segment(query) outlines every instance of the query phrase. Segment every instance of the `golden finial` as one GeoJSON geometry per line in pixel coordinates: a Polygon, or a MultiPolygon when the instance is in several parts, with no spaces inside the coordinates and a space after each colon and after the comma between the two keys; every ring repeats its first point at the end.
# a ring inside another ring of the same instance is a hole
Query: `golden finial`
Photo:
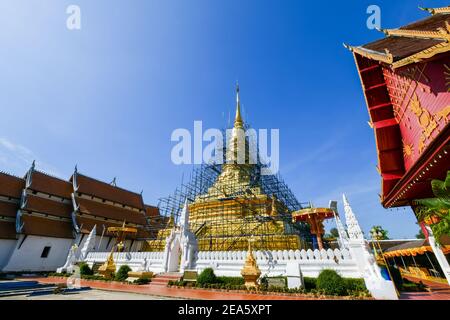
{"type": "Polygon", "coordinates": [[[235,128],[243,128],[243,122],[240,109],[239,89],[239,85],[237,84],[236,84],[236,113],[234,125],[235,128]]]}

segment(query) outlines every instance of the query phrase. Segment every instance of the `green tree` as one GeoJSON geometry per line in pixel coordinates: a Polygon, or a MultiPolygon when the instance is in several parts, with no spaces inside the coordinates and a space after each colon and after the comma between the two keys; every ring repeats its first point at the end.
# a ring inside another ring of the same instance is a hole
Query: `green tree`
{"type": "Polygon", "coordinates": [[[132,270],[131,269],[128,265],[122,265],[119,269],[115,276],[115,280],[118,281],[125,281],[128,277],[128,272],[132,270]]]}
{"type": "Polygon", "coordinates": [[[373,239],[380,240],[387,240],[389,239],[388,235],[388,231],[383,229],[382,227],[378,225],[379,226],[374,226],[370,229],[370,233],[373,239]]]}
{"type": "Polygon", "coordinates": [[[425,236],[421,228],[418,233],[417,235],[416,233],[416,238],[419,239],[425,239],[425,236]]]}
{"type": "Polygon", "coordinates": [[[436,179],[432,180],[431,183],[432,190],[435,197],[431,198],[416,200],[414,202],[417,206],[416,213],[418,221],[426,221],[431,219],[429,218],[434,218],[430,226],[431,230],[432,230],[437,243],[441,245],[440,239],[442,235],[450,234],[450,171],[447,171],[446,179],[443,181],[436,179]]]}
{"type": "Polygon", "coordinates": [[[337,229],[338,228],[332,228],[331,230],[330,228],[330,233],[332,237],[337,238],[339,237],[339,233],[337,229]]]}

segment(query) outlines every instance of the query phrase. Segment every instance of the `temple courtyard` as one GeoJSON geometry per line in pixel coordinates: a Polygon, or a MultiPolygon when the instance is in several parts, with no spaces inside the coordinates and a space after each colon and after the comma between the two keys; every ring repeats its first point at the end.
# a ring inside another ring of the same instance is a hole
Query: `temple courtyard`
{"type": "MultiPolygon", "coordinates": [[[[234,292],[226,292],[215,290],[196,289],[184,288],[176,288],[157,285],[134,285],[115,283],[100,281],[88,281],[82,280],[81,285],[83,290],[63,294],[43,293],[13,295],[0,297],[1,300],[180,300],[184,299],[207,300],[298,300],[325,299],[331,298],[316,298],[299,295],[265,294],[234,292]]],[[[401,292],[399,300],[450,300],[450,289],[447,285],[421,280],[429,287],[429,291],[425,292],[401,292]]],[[[36,281],[41,285],[56,285],[65,283],[64,279],[51,277],[47,278],[27,278],[22,281],[36,281]]],[[[336,297],[333,299],[350,299],[347,297],[336,297]]],[[[418,279],[410,278],[411,281],[418,281],[418,279]]]]}

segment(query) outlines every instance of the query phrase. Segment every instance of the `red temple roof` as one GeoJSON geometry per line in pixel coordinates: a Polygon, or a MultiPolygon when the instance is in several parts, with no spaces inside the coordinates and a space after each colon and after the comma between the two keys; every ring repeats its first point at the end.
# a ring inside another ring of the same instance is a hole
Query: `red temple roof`
{"type": "Polygon", "coordinates": [[[386,38],[358,47],[347,46],[353,53],[361,81],[370,119],[370,125],[374,129],[378,160],[378,170],[382,179],[381,202],[386,207],[410,205],[413,200],[433,196],[430,181],[434,179],[444,179],[448,168],[448,154],[450,150],[450,123],[449,118],[450,94],[445,71],[450,67],[449,53],[450,47],[450,7],[426,10],[434,15],[397,29],[385,29],[386,38]]]}
{"type": "Polygon", "coordinates": [[[73,190],[71,183],[65,180],[60,179],[49,175],[39,171],[33,170],[32,169],[31,185],[29,188],[36,191],[56,196],[63,198],[70,199],[72,194],[73,190]]]}
{"type": "Polygon", "coordinates": [[[28,194],[26,198],[26,204],[24,210],[36,212],[70,219],[73,208],[71,203],[64,203],[59,201],[55,201],[50,199],[47,199],[29,194],[28,194]]]}
{"type": "Polygon", "coordinates": [[[12,239],[10,240],[16,239],[15,224],[14,222],[1,221],[0,219],[0,239],[12,239]]]}
{"type": "MultiPolygon", "coordinates": [[[[89,195],[121,204],[140,209],[144,210],[142,195],[112,185],[77,173],[76,176],[76,180],[78,188],[77,192],[89,195]]],[[[72,176],[70,180],[73,181],[74,176],[72,176]]]]}
{"type": "Polygon", "coordinates": [[[154,206],[146,205],[145,206],[145,215],[148,217],[155,217],[159,216],[159,208],[154,206]]]}
{"type": "Polygon", "coordinates": [[[18,199],[20,199],[22,191],[25,185],[25,180],[2,172],[0,172],[0,195],[3,196],[10,197],[18,199]]]}
{"type": "Polygon", "coordinates": [[[352,51],[373,60],[388,64],[395,68],[401,67],[424,59],[428,59],[435,55],[449,51],[450,47],[449,41],[450,39],[450,6],[435,12],[433,15],[397,29],[385,29],[381,30],[387,37],[361,46],[346,46],[352,51]]]}
{"type": "Polygon", "coordinates": [[[73,238],[73,231],[72,222],[70,221],[55,220],[37,216],[24,214],[21,219],[24,224],[23,228],[22,233],[28,235],[45,236],[49,237],[66,238],[68,239],[73,238]]]}
{"type": "Polygon", "coordinates": [[[15,203],[0,201],[0,217],[8,217],[13,218],[15,219],[19,205],[16,203],[15,203]]]}
{"type": "Polygon", "coordinates": [[[87,214],[99,217],[112,219],[116,220],[120,222],[123,221],[136,224],[142,225],[146,225],[147,222],[143,213],[112,205],[100,203],[99,202],[85,199],[84,198],[76,197],[76,202],[79,206],[79,211],[84,214],[87,214]]]}

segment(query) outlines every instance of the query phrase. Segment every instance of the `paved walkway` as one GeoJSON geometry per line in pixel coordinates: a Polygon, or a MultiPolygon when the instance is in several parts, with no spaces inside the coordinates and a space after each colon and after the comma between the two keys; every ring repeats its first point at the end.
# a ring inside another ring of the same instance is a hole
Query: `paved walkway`
{"type": "Polygon", "coordinates": [[[105,290],[90,289],[92,290],[85,290],[77,292],[67,293],[63,295],[61,294],[26,295],[17,295],[5,297],[1,297],[0,300],[169,300],[176,299],[170,297],[154,296],[146,294],[142,294],[125,292],[103,291],[105,290]]]}
{"type": "Polygon", "coordinates": [[[450,285],[442,284],[425,280],[419,279],[412,277],[404,277],[411,281],[416,282],[422,281],[422,282],[431,289],[431,292],[402,292],[399,299],[406,300],[450,300],[450,285]]]}
{"type": "MultiPolygon", "coordinates": [[[[87,286],[93,288],[102,290],[126,292],[146,294],[156,296],[179,298],[189,299],[212,300],[313,300],[313,297],[299,296],[294,296],[254,294],[205,290],[201,289],[177,288],[171,288],[159,285],[142,285],[124,284],[115,282],[95,281],[83,280],[82,278],[81,283],[82,287],[87,286]]],[[[61,283],[66,283],[66,279],[54,277],[50,277],[46,278],[27,278],[27,280],[33,280],[38,281],[41,283],[52,283],[56,284],[61,283]]]]}

